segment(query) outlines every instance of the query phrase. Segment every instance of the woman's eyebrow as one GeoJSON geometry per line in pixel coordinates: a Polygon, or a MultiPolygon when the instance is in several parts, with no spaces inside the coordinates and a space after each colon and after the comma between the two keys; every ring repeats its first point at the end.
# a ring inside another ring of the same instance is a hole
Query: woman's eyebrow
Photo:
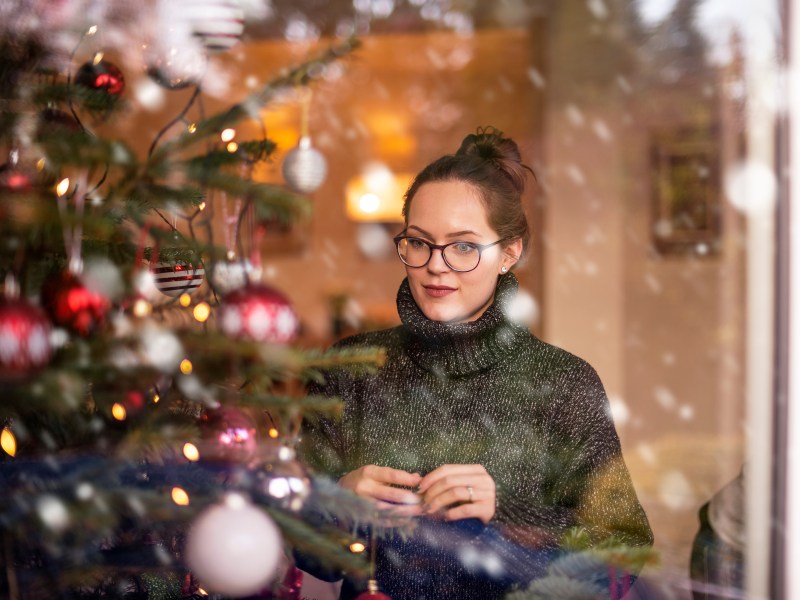
{"type": "MultiPolygon", "coordinates": [[[[445,238],[446,237],[451,238],[459,237],[465,235],[480,235],[476,232],[471,230],[464,230],[446,234],[445,238]]],[[[406,229],[414,229],[418,231],[423,235],[433,239],[433,235],[419,227],[415,225],[411,225],[406,229]]]]}

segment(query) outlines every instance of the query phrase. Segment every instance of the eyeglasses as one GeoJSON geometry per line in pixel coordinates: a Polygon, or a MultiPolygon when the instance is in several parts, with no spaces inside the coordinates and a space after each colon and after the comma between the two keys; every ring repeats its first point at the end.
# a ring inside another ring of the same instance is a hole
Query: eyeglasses
{"type": "Polygon", "coordinates": [[[442,245],[437,245],[420,238],[400,234],[394,238],[398,254],[402,262],[412,268],[421,268],[428,264],[434,250],[440,250],[445,264],[452,270],[458,272],[468,272],[477,268],[483,251],[508,239],[504,238],[489,244],[478,244],[470,242],[457,241],[442,245]]]}

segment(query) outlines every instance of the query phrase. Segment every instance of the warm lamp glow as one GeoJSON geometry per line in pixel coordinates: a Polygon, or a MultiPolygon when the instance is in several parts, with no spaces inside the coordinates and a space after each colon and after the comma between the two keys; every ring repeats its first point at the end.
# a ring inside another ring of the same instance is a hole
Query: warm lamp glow
{"type": "Polygon", "coordinates": [[[362,174],[351,179],[346,186],[346,214],[352,220],[362,222],[378,222],[395,223],[403,221],[402,213],[403,197],[414,176],[407,173],[394,173],[384,166],[376,165],[365,170],[362,174]]]}

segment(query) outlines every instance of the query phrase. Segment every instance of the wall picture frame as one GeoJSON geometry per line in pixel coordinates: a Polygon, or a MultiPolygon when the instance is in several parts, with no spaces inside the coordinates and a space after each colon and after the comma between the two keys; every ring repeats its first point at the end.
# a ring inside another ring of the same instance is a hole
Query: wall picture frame
{"type": "Polygon", "coordinates": [[[654,133],[651,146],[651,156],[653,179],[653,199],[651,229],[653,246],[658,253],[667,255],[676,254],[690,254],[698,256],[714,255],[719,252],[721,228],[721,199],[718,137],[713,128],[693,128],[654,133]]]}

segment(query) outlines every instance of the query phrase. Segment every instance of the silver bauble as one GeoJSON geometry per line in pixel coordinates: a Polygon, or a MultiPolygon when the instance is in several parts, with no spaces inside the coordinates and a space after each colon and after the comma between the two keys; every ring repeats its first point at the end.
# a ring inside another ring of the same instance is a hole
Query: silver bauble
{"type": "Polygon", "coordinates": [[[248,283],[250,274],[253,270],[252,264],[246,260],[230,260],[215,262],[212,273],[212,282],[217,292],[223,296],[235,290],[245,286],[248,283]]]}
{"type": "Polygon", "coordinates": [[[284,178],[289,186],[294,190],[301,193],[311,193],[318,189],[323,182],[327,172],[327,165],[324,156],[311,145],[311,140],[307,135],[300,138],[297,147],[286,154],[282,169],[284,178]]]}

